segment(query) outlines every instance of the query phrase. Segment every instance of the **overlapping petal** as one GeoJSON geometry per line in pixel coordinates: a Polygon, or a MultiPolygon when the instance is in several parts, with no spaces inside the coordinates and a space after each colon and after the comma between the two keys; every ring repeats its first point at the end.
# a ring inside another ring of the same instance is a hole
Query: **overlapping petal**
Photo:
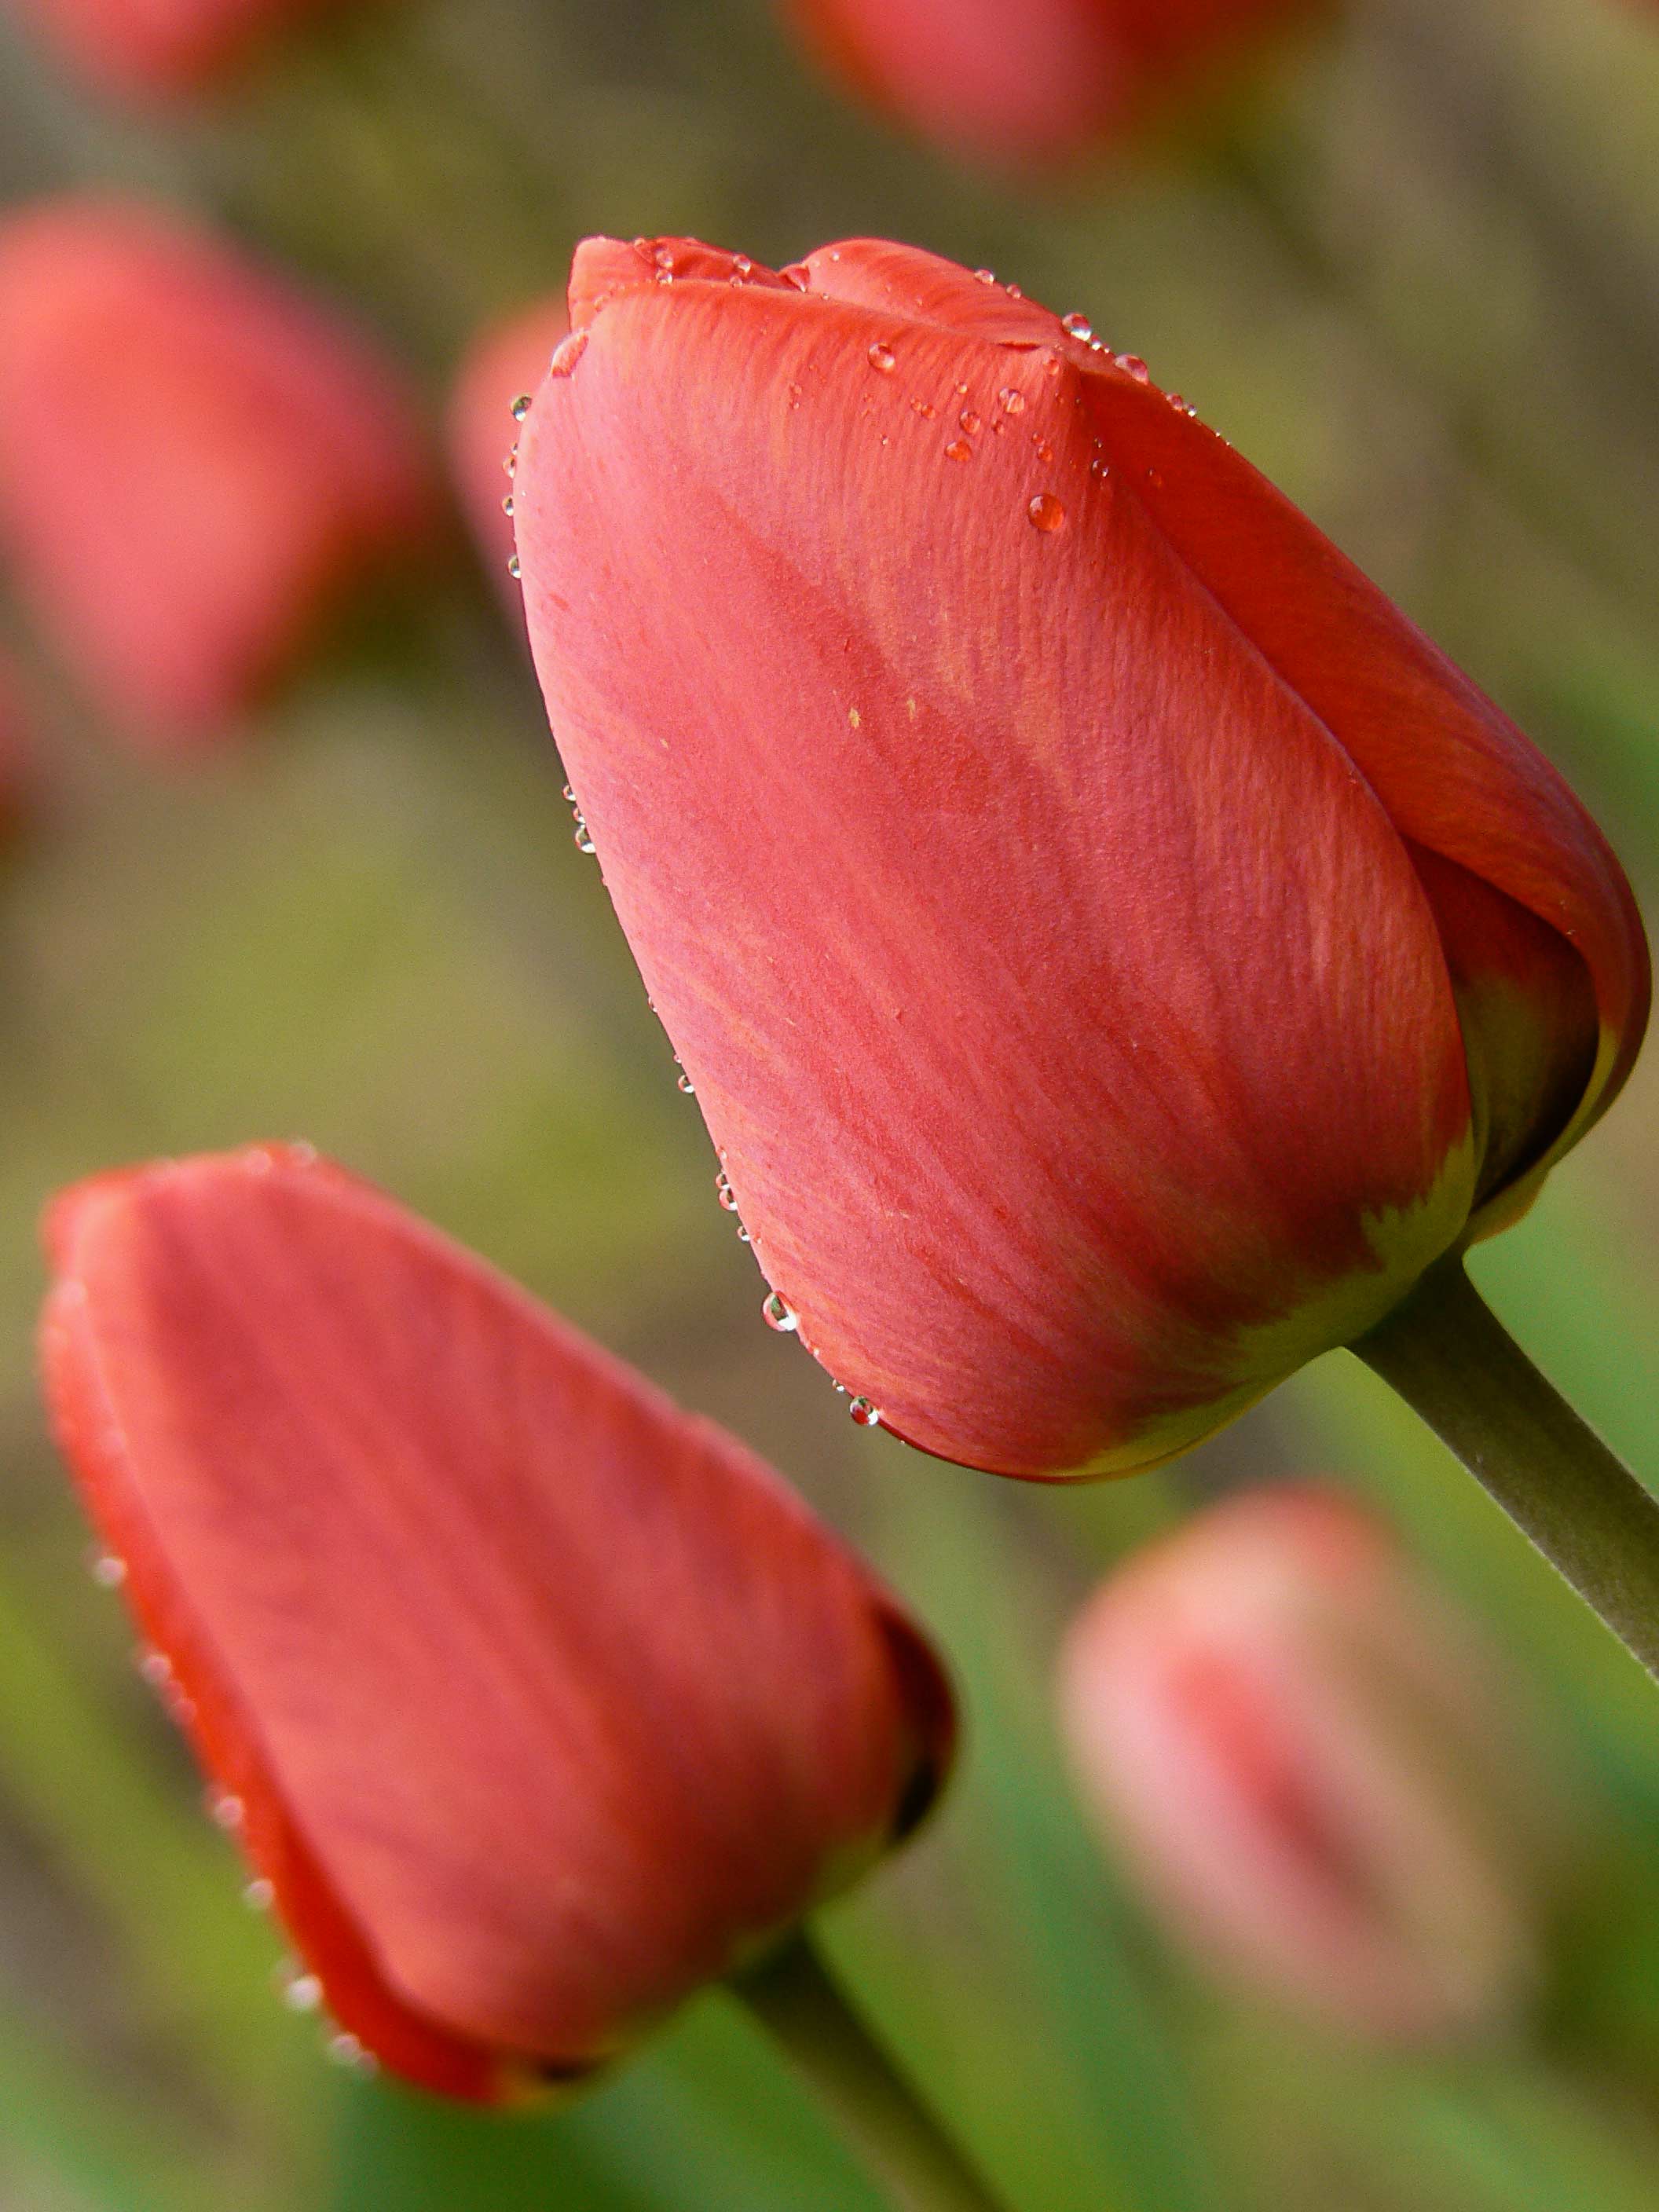
{"type": "Polygon", "coordinates": [[[367,1186],[294,1150],[261,1149],[97,1180],[60,1200],[50,1226],[58,1272],[44,1341],[57,1430],[205,1765],[229,1800],[244,1844],[343,2027],[397,2071],[451,2094],[491,2099],[527,2076],[582,2073],[843,1882],[917,1815],[949,1755],[951,1698],[925,1643],[863,1569],[752,1456],[367,1186]]]}
{"type": "Polygon", "coordinates": [[[907,1438],[946,1455],[1025,1475],[1145,1463],[1179,1447],[1322,1346],[1366,1325],[1462,1228],[1475,1175],[1462,1036],[1432,908],[1385,807],[1321,716],[1224,611],[1104,437],[1097,387],[1146,400],[1195,443],[1212,439],[1042,310],[931,257],[858,241],[811,257],[802,293],[747,281],[729,256],[707,276],[611,287],[576,362],[543,386],[521,438],[517,518],[532,637],[557,736],[624,929],[697,1091],[757,1253],[817,1355],[907,1438]]]}

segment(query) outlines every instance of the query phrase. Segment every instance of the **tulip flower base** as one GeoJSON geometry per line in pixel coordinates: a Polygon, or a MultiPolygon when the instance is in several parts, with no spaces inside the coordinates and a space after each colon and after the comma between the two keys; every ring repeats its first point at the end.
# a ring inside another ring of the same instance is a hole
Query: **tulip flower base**
{"type": "Polygon", "coordinates": [[[1468,1279],[1460,1255],[1438,1264],[1382,1322],[1354,1345],[1352,1350],[1416,1410],[1471,1471],[1490,1495],[1652,1675],[1659,1679],[1659,1503],[1565,1402],[1510,1338],[1468,1279]]]}
{"type": "Polygon", "coordinates": [[[844,1998],[809,1939],[799,1932],[731,1983],[835,2118],[899,2212],[1003,2212],[998,2200],[990,2195],[894,2068],[844,1998]]]}

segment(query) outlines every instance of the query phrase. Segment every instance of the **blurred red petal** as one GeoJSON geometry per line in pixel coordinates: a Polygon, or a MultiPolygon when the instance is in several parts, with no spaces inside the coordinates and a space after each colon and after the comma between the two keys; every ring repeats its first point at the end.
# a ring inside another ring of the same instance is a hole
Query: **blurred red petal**
{"type": "Polygon", "coordinates": [[[1144,476],[1098,437],[1097,393],[1145,395],[1195,447],[1215,441],[1118,366],[1003,290],[904,250],[862,240],[811,257],[806,294],[689,280],[614,295],[571,375],[544,384],[521,441],[517,518],[532,637],[565,763],[645,981],[692,1078],[760,1260],[818,1357],[909,1441],[1002,1472],[1036,1474],[1142,1463],[1175,1449],[1393,1298],[1459,1231],[1472,1187],[1462,1038],[1431,908],[1389,817],[1327,726],[1254,645],[1158,526],[1144,476]]]}
{"type": "Polygon", "coordinates": [[[497,2096],[528,2071],[583,2071],[848,1878],[906,1821],[949,1756],[950,1698],[925,1643],[857,1563],[753,1457],[368,1187],[295,1151],[264,1149],[98,1179],[60,1200],[48,1229],[60,1276],[48,1310],[44,1356],[58,1432],[149,1638],[167,1660],[204,1764],[244,1808],[240,1836],[343,2025],[397,2071],[454,2095],[497,2096]]]}
{"type": "Polygon", "coordinates": [[[203,93],[234,74],[280,30],[337,6],[339,0],[15,0],[19,9],[88,80],[107,92],[131,99],[168,99],[203,93]]]}
{"type": "Polygon", "coordinates": [[[338,600],[368,572],[406,554],[428,534],[434,494],[410,398],[394,368],[319,306],[221,241],[136,202],[76,198],[34,204],[0,225],[0,538],[42,623],[113,725],[160,751],[184,750],[218,737],[300,659],[338,600]]]}

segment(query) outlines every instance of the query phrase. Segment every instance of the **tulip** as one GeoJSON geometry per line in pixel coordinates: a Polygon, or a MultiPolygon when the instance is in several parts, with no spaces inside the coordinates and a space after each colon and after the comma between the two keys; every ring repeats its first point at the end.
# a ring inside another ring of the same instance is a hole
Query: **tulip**
{"type": "Polygon", "coordinates": [[[1309,0],[790,0],[788,10],[806,44],[848,88],[929,138],[960,154],[1021,166],[1058,162],[1134,129],[1151,111],[1242,58],[1255,42],[1310,10],[1309,0]]]}
{"type": "Polygon", "coordinates": [[[112,724],[154,751],[187,751],[220,736],[295,666],[348,594],[422,538],[434,506],[428,470],[409,397],[396,370],[320,307],[226,245],[173,217],[131,202],[76,198],[35,204],[0,226],[0,538],[41,622],[112,724]]]}
{"type": "Polygon", "coordinates": [[[21,12],[81,75],[102,92],[139,100],[174,100],[205,93],[239,72],[257,52],[292,23],[321,12],[335,0],[17,0],[21,12]]]}
{"type": "Polygon", "coordinates": [[[1386,1528],[1336,1492],[1311,1486],[1271,1489],[1214,1508],[1109,1577],[1072,1626],[1060,1672],[1062,1719],[1083,1796],[1173,1937],[1217,1976],[1358,2034],[1388,2041],[1431,2042],[1494,2029],[1513,2018],[1536,1982],[1539,1890],[1553,1850],[1527,1729],[1493,1654],[1416,1571],[1386,1528]]]}
{"type": "Polygon", "coordinates": [[[1598,830],[1531,744],[1282,495],[1128,357],[981,272],[883,241],[848,241],[779,274],[695,242],[592,240],[577,253],[567,339],[521,430],[515,519],[532,647],[565,765],[624,931],[715,1139],[724,1180],[779,1304],[867,1419],[937,1455],[1015,1476],[1048,1478],[1144,1468],[1190,1446],[1316,1354],[1372,1329],[1437,1260],[1514,1218],[1623,1084],[1646,1019],[1647,957],[1630,890],[1598,830]]]}
{"type": "Polygon", "coordinates": [[[43,1341],[56,1431],[149,1648],[143,1672],[161,1685],[214,1784],[216,1815],[234,1834],[306,1962],[295,2002],[325,2001],[351,2042],[415,2083],[484,2102],[538,2078],[580,2076],[611,2057],[698,1985],[750,1960],[915,1822],[949,1758],[951,1697],[925,1640],[867,1571],[752,1455],[372,1188],[298,1148],[262,1148],[100,1177],[61,1196],[48,1218],[56,1273],[43,1341]]]}
{"type": "Polygon", "coordinates": [[[508,573],[514,550],[509,472],[518,430],[511,415],[514,403],[540,383],[554,350],[568,331],[564,300],[559,297],[530,304],[480,333],[469,349],[453,390],[448,412],[448,448],[452,477],[492,579],[512,599],[514,624],[522,625],[521,598],[508,573]]]}

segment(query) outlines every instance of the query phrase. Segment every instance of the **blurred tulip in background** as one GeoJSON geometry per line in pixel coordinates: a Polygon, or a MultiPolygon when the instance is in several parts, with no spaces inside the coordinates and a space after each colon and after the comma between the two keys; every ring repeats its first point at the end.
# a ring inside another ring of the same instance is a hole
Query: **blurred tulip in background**
{"type": "Polygon", "coordinates": [[[1512,2020],[1536,1984],[1546,1878],[1553,1850],[1551,1795],[1529,1721],[1496,1655],[1421,1576],[1383,1525],[1336,1492],[1312,1486],[1270,1489],[1228,1500],[1118,1570],[1073,1625],[1060,1680],[1063,1720],[1083,1793],[1175,1939],[1203,1968],[1362,2035],[1419,2043],[1497,2029],[1512,2020]]]}
{"type": "Polygon", "coordinates": [[[44,1340],[57,1431],[154,1654],[146,1662],[214,1781],[216,1814],[235,1834],[307,1964],[295,2001],[325,2002],[345,2034],[402,2075],[459,2097],[493,2101],[541,2076],[580,2076],[614,2056],[693,1989],[746,1962],[915,1823],[949,1761],[951,1698],[926,1642],[864,1568],[755,1457],[368,1187],[296,1149],[254,1149],[94,1180],[58,1200],[49,1223],[58,1272],[44,1340]]]}
{"type": "Polygon", "coordinates": [[[1315,11],[1307,0],[788,0],[787,10],[806,43],[848,87],[926,137],[963,155],[1016,165],[1060,162],[1129,130],[1171,98],[1194,90],[1274,29],[1315,11]]]}
{"type": "Polygon", "coordinates": [[[114,727],[156,753],[183,754],[220,738],[304,655],[356,587],[421,550],[430,532],[435,495],[416,414],[398,370],[326,307],[197,226],[135,201],[77,197],[37,203],[0,224],[0,551],[63,659],[114,727]]]}
{"type": "Polygon", "coordinates": [[[12,0],[16,11],[92,85],[107,94],[139,100],[171,100],[200,94],[235,75],[255,53],[289,25],[340,5],[340,0],[12,0]]]}
{"type": "Polygon", "coordinates": [[[1133,1470],[1184,1449],[1313,1356],[1370,1329],[1440,1255],[1511,1219],[1625,1080],[1648,1010],[1647,953],[1630,890],[1598,830],[1525,737],[1265,479],[1127,356],[993,278],[910,248],[864,239],[823,249],[781,275],[690,241],[590,241],[572,272],[572,337],[523,426],[514,502],[531,635],[557,741],[629,945],[699,1099],[758,1260],[816,1357],[901,1437],[946,1458],[1032,1478],[1133,1470]]]}
{"type": "Polygon", "coordinates": [[[493,582],[508,596],[517,621],[521,620],[521,595],[507,570],[514,549],[507,461],[515,447],[519,428],[511,411],[517,398],[533,392],[546,374],[550,356],[569,326],[565,301],[559,295],[528,305],[481,333],[469,350],[452,389],[447,422],[449,459],[456,491],[471,520],[481,556],[493,582]]]}

